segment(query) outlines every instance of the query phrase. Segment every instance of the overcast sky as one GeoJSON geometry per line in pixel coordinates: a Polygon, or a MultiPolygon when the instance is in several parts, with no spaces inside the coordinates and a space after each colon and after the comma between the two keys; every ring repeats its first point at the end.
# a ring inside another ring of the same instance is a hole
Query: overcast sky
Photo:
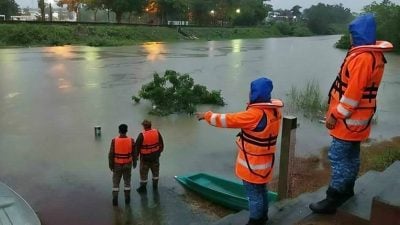
{"type": "MultiPolygon", "coordinates": [[[[342,3],[346,8],[350,8],[352,11],[357,12],[361,12],[363,6],[367,5],[373,2],[373,0],[343,0],[339,1],[331,0],[271,0],[270,2],[273,6],[274,9],[291,9],[294,5],[299,5],[303,7],[303,9],[308,8],[312,5],[316,5],[320,2],[327,4],[337,4],[342,3]]],[[[33,7],[37,8],[37,0],[16,0],[16,1],[20,6],[22,8],[29,7],[33,8],[33,7]]],[[[400,0],[390,0],[393,2],[399,5],[400,5],[400,0]]],[[[45,0],[46,2],[50,1],[54,2],[54,0],[45,0]]],[[[377,2],[382,2],[381,0],[377,0],[377,2]]]]}

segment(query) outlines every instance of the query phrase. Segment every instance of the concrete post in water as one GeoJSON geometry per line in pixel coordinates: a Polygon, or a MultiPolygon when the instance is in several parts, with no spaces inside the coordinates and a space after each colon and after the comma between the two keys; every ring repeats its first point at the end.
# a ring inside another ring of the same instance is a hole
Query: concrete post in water
{"type": "Polygon", "coordinates": [[[280,200],[288,198],[290,194],[291,190],[291,177],[293,165],[295,149],[296,135],[297,122],[297,118],[292,116],[284,116],[283,121],[282,129],[281,148],[280,159],[279,174],[278,193],[278,197],[280,200]]]}
{"type": "Polygon", "coordinates": [[[101,127],[99,126],[95,126],[94,129],[94,133],[96,138],[101,136],[101,127]]]}

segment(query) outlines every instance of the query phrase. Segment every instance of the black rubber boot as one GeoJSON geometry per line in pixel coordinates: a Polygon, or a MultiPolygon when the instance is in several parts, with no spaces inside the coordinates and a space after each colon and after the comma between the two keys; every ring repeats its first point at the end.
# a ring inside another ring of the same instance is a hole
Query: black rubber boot
{"type": "Polygon", "coordinates": [[[269,219],[268,217],[268,213],[264,215],[261,220],[262,220],[263,223],[261,224],[266,224],[269,219]]]}
{"type": "Polygon", "coordinates": [[[157,190],[158,188],[158,179],[153,179],[153,184],[152,182],[153,188],[153,190],[157,190]]]}
{"type": "Polygon", "coordinates": [[[147,192],[147,188],[146,187],[147,183],[143,182],[145,183],[140,183],[140,187],[135,190],[139,193],[143,193],[147,192]]]}
{"type": "Polygon", "coordinates": [[[266,223],[266,222],[265,218],[258,219],[254,219],[250,218],[246,225],[265,225],[266,223]]]}
{"type": "Polygon", "coordinates": [[[126,190],[124,191],[125,197],[125,204],[128,204],[126,205],[130,204],[130,199],[131,201],[130,194],[130,190],[126,190]]]}
{"type": "Polygon", "coordinates": [[[346,189],[344,194],[347,196],[349,196],[349,198],[353,196],[354,196],[354,191],[355,181],[351,181],[353,182],[349,182],[346,186],[346,189]]]}
{"type": "Polygon", "coordinates": [[[340,206],[345,202],[351,197],[355,194],[352,190],[352,189],[345,192],[346,193],[341,193],[334,189],[330,187],[329,187],[326,193],[326,198],[318,202],[310,204],[309,207],[314,213],[325,214],[334,214],[339,206],[340,206]]]}
{"type": "Polygon", "coordinates": [[[113,191],[112,194],[113,197],[112,202],[113,206],[117,206],[118,204],[118,191],[113,191]]]}

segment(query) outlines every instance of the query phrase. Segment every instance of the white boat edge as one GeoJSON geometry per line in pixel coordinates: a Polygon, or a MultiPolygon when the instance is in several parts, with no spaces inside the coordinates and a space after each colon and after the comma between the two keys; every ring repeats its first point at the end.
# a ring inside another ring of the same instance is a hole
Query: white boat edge
{"type": "MultiPolygon", "coordinates": [[[[25,218],[28,221],[23,224],[24,225],[41,225],[41,223],[36,213],[33,209],[24,198],[6,184],[0,181],[0,197],[14,198],[16,207],[18,206],[18,202],[20,203],[19,206],[24,208],[21,209],[25,212],[21,212],[21,215],[30,215],[25,218]],[[3,193],[2,189],[7,189],[9,193],[13,194],[10,196],[4,196],[3,193]]],[[[6,206],[4,209],[8,207],[13,207],[11,206],[6,206]]],[[[2,208],[0,208],[1,212],[2,208]]],[[[18,225],[20,224],[16,224],[14,225],[18,225]]]]}

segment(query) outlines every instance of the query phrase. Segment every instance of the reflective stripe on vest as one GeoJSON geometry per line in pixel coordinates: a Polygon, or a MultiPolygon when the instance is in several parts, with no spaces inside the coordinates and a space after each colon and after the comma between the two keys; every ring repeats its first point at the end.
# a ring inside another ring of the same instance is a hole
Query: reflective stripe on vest
{"type": "Polygon", "coordinates": [[[119,164],[123,164],[132,162],[132,138],[128,136],[124,138],[119,137],[115,137],[114,142],[114,162],[119,164]]]}
{"type": "Polygon", "coordinates": [[[156,152],[160,150],[160,146],[159,139],[158,130],[154,129],[150,129],[152,130],[142,131],[143,138],[143,142],[140,150],[140,154],[147,155],[145,154],[150,154],[156,152]]]}
{"type": "Polygon", "coordinates": [[[370,120],[360,120],[350,119],[346,119],[345,121],[347,125],[352,126],[365,126],[369,124],[370,122],[370,120]]]}
{"type": "Polygon", "coordinates": [[[250,164],[249,162],[249,166],[248,166],[245,160],[239,159],[236,161],[243,166],[247,168],[249,168],[249,167],[253,170],[261,170],[270,169],[272,167],[272,163],[271,162],[264,164],[250,164]]]}
{"type": "MultiPolygon", "coordinates": [[[[221,127],[225,128],[227,127],[226,118],[226,114],[220,114],[221,127]]],[[[217,124],[217,120],[216,122],[218,114],[214,113],[211,115],[210,124],[214,126],[218,125],[217,124]]]]}

